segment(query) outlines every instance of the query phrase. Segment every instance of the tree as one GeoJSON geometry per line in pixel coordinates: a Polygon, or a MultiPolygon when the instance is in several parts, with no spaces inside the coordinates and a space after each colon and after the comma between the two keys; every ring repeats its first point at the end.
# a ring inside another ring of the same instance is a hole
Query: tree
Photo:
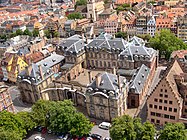
{"type": "Polygon", "coordinates": [[[160,34],[156,33],[155,37],[150,39],[149,42],[150,46],[157,50],[159,50],[160,55],[163,56],[161,55],[165,56],[166,59],[169,59],[172,52],[178,50],[182,50],[187,48],[186,44],[180,39],[178,38],[172,33],[168,30],[161,30],[160,34]]]}
{"type": "Polygon", "coordinates": [[[18,112],[17,115],[20,119],[21,117],[22,122],[23,120],[24,129],[27,131],[29,131],[33,129],[36,125],[36,124],[33,120],[31,113],[27,112],[18,112]]]}
{"type": "Polygon", "coordinates": [[[24,29],[23,35],[33,36],[32,35],[32,34],[27,28],[25,31],[24,29]]]}
{"type": "Polygon", "coordinates": [[[129,8],[130,6],[130,4],[126,4],[126,3],[121,6],[124,8],[129,8]]]}
{"type": "Polygon", "coordinates": [[[21,137],[23,138],[26,134],[26,130],[24,129],[24,125],[22,120],[16,115],[12,113],[6,111],[2,111],[1,113],[0,111],[0,126],[2,129],[10,132],[13,131],[21,137]]]}
{"type": "Polygon", "coordinates": [[[32,31],[33,37],[38,37],[39,35],[39,30],[37,29],[35,29],[32,31]]]}
{"type": "Polygon", "coordinates": [[[134,127],[133,120],[130,116],[126,115],[124,115],[124,116],[116,118],[115,117],[112,121],[112,127],[110,129],[110,135],[113,140],[135,140],[136,138],[136,134],[134,130],[134,127]]]}
{"type": "Polygon", "coordinates": [[[44,35],[49,39],[51,36],[51,34],[49,30],[44,30],[44,35]]]}
{"type": "Polygon", "coordinates": [[[19,30],[16,30],[16,35],[18,36],[19,35],[23,35],[23,31],[21,29],[17,29],[19,30]]]}
{"type": "Polygon", "coordinates": [[[132,119],[130,116],[125,115],[114,119],[113,119],[112,123],[112,127],[110,129],[110,135],[113,140],[147,140],[154,140],[155,132],[156,132],[155,129],[154,125],[148,122],[145,122],[142,126],[141,119],[139,118],[132,119]]]}
{"type": "Polygon", "coordinates": [[[31,114],[34,122],[38,125],[42,126],[46,126],[48,125],[47,122],[47,116],[52,108],[53,108],[53,105],[54,107],[56,103],[52,101],[40,100],[39,100],[32,106],[32,110],[31,114]]]}
{"type": "Polygon", "coordinates": [[[117,32],[115,35],[116,38],[121,38],[126,39],[127,37],[127,32],[117,32]]]}
{"type": "Polygon", "coordinates": [[[22,140],[22,137],[14,131],[5,130],[4,128],[0,127],[0,139],[3,140],[22,140]]]}
{"type": "Polygon", "coordinates": [[[72,13],[67,16],[69,20],[70,19],[82,19],[82,15],[79,13],[72,13]]]}
{"type": "Polygon", "coordinates": [[[55,37],[59,37],[60,36],[59,32],[55,31],[53,33],[54,38],[55,37]]]}
{"type": "Polygon", "coordinates": [[[174,123],[176,124],[168,123],[164,126],[164,129],[160,131],[160,133],[159,140],[186,140],[187,138],[187,130],[185,128],[184,124],[180,123],[174,123]]]}
{"type": "Polygon", "coordinates": [[[70,132],[71,134],[77,136],[81,136],[88,135],[91,130],[91,129],[93,126],[87,118],[81,113],[75,113],[73,121],[71,125],[72,126],[70,132]]]}
{"type": "Polygon", "coordinates": [[[82,5],[86,5],[87,4],[87,0],[79,0],[76,2],[76,6],[82,5]]]}

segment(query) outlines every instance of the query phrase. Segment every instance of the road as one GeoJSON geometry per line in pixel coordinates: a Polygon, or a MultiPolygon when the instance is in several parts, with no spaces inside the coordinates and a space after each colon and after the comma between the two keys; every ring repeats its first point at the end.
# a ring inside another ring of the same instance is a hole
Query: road
{"type": "Polygon", "coordinates": [[[25,111],[30,111],[31,109],[31,105],[25,104],[20,100],[20,92],[18,88],[16,87],[18,86],[10,86],[8,90],[12,99],[14,107],[16,112],[25,111]]]}

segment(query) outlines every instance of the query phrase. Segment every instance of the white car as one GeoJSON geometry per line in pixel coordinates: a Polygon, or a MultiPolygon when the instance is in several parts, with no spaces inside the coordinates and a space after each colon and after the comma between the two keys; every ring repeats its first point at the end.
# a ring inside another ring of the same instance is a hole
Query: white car
{"type": "Polygon", "coordinates": [[[107,122],[101,122],[103,123],[99,124],[99,128],[108,130],[111,126],[111,124],[107,122]]]}
{"type": "Polygon", "coordinates": [[[40,136],[37,136],[33,139],[36,140],[44,140],[46,139],[40,136]]]}

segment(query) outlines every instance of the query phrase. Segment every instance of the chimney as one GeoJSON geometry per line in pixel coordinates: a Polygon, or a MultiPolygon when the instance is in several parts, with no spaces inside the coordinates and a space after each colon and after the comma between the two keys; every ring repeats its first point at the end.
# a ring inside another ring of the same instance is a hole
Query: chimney
{"type": "Polygon", "coordinates": [[[92,81],[92,71],[88,71],[89,79],[89,83],[93,82],[92,81]]]}
{"type": "Polygon", "coordinates": [[[26,68],[26,74],[28,77],[31,73],[32,69],[32,65],[28,65],[26,68]]]}
{"type": "Polygon", "coordinates": [[[112,69],[112,72],[115,76],[116,74],[116,68],[114,66],[112,69]]]}
{"type": "Polygon", "coordinates": [[[38,65],[40,75],[42,80],[44,79],[43,75],[42,66],[40,65],[38,65]]]}
{"type": "Polygon", "coordinates": [[[120,79],[120,75],[118,74],[117,76],[118,80],[119,92],[121,92],[121,84],[120,79]]]}
{"type": "Polygon", "coordinates": [[[99,86],[101,82],[101,74],[99,72],[96,76],[96,80],[95,78],[96,82],[96,87],[100,87],[99,86]]]}
{"type": "Polygon", "coordinates": [[[18,74],[21,72],[19,64],[18,63],[17,68],[18,74]]]}

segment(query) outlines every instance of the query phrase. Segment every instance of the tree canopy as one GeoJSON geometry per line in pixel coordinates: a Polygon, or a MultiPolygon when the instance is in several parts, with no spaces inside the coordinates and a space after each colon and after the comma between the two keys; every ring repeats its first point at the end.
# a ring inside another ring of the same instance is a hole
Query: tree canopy
{"type": "Polygon", "coordinates": [[[0,139],[3,140],[22,140],[22,137],[16,132],[12,130],[13,131],[5,130],[4,128],[0,127],[0,139]]]}
{"type": "Polygon", "coordinates": [[[32,35],[32,34],[27,28],[23,33],[23,35],[33,36],[32,35]]]}
{"type": "Polygon", "coordinates": [[[127,32],[117,32],[115,35],[116,38],[121,38],[126,39],[127,37],[127,32]]]}
{"type": "Polygon", "coordinates": [[[172,33],[168,30],[161,30],[161,32],[160,33],[156,33],[155,37],[150,39],[149,42],[150,46],[157,50],[159,50],[160,56],[165,56],[166,59],[169,59],[172,52],[178,50],[182,50],[187,48],[186,44],[180,39],[178,38],[172,33]]]}
{"type": "Polygon", "coordinates": [[[72,14],[68,14],[67,18],[68,16],[68,19],[82,19],[83,18],[81,14],[79,13],[70,13],[72,14]]]}
{"type": "Polygon", "coordinates": [[[79,0],[76,2],[76,6],[82,5],[86,5],[87,4],[87,0],[79,0]]]}
{"type": "Polygon", "coordinates": [[[19,30],[16,30],[16,35],[23,35],[23,31],[21,29],[17,29],[19,30]]]}
{"type": "Polygon", "coordinates": [[[180,123],[170,124],[172,123],[167,123],[164,127],[164,129],[160,131],[160,135],[158,140],[187,140],[187,130],[185,128],[184,124],[180,123]]]}
{"type": "Polygon", "coordinates": [[[39,36],[39,30],[38,29],[34,29],[32,32],[33,37],[35,37],[39,36]]]}
{"type": "Polygon", "coordinates": [[[154,125],[148,122],[145,122],[142,126],[141,121],[139,118],[133,119],[129,116],[128,115],[124,115],[124,116],[119,117],[112,120],[112,127],[110,129],[110,135],[113,140],[147,140],[154,140],[154,136],[156,131],[154,125]]]}

